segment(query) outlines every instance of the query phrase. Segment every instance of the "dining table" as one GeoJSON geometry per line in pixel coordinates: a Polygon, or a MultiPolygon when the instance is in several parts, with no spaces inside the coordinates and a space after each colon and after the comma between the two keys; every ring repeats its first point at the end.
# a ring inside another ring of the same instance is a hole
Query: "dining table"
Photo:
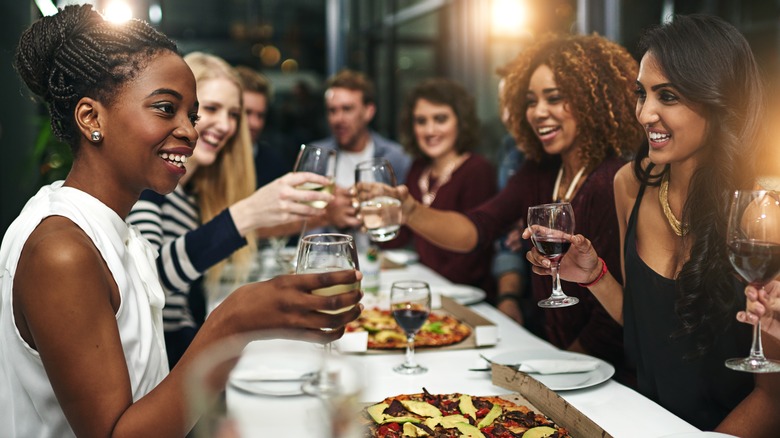
{"type": "MultiPolygon", "coordinates": [[[[482,396],[511,394],[516,391],[492,384],[491,371],[485,369],[487,364],[482,357],[493,358],[512,353],[535,352],[543,351],[553,353],[561,351],[555,346],[536,336],[484,300],[466,300],[466,308],[495,325],[495,340],[488,345],[470,348],[440,349],[418,349],[415,354],[416,361],[428,369],[427,373],[416,375],[403,375],[393,371],[393,367],[404,361],[404,351],[395,350],[379,353],[375,351],[344,353],[358,369],[362,380],[361,404],[375,403],[394,395],[422,392],[423,388],[432,394],[461,393],[482,396]]],[[[600,383],[574,389],[556,390],[557,394],[608,433],[614,437],[650,438],[695,436],[703,432],[633,389],[609,378],[600,383]]],[[[380,291],[387,291],[393,282],[401,280],[418,280],[427,282],[433,291],[458,287],[421,263],[413,262],[380,271],[380,291]]],[[[366,305],[372,305],[384,298],[381,292],[379,296],[365,296],[366,305]]]]}

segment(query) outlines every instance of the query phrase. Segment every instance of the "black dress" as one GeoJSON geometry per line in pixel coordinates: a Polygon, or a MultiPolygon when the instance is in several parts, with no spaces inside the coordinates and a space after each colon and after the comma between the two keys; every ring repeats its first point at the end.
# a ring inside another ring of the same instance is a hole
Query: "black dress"
{"type": "MultiPolygon", "coordinates": [[[[712,430],[753,390],[754,383],[752,374],[730,370],[724,366],[724,360],[735,357],[744,357],[749,353],[751,334],[750,326],[733,321],[722,332],[713,346],[703,355],[690,358],[695,348],[693,340],[690,336],[672,336],[680,329],[680,321],[675,311],[675,303],[677,296],[675,281],[661,276],[644,263],[637,253],[636,238],[636,225],[639,208],[645,189],[642,184],[629,221],[624,247],[626,279],[623,308],[624,316],[624,345],[630,363],[637,367],[638,391],[691,424],[703,430],[712,430]]],[[[743,295],[741,287],[735,282],[735,294],[743,295]]],[[[740,309],[734,308],[734,315],[740,309]]]]}

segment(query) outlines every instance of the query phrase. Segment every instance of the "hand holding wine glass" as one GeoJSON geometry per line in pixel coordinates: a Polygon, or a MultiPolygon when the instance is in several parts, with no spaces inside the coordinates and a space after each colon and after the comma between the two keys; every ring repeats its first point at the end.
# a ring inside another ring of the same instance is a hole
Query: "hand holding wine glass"
{"type": "Polygon", "coordinates": [[[550,308],[557,308],[570,306],[579,303],[578,298],[565,295],[561,288],[558,269],[562,258],[569,248],[571,244],[570,240],[574,231],[575,224],[573,210],[570,203],[553,203],[530,207],[528,211],[528,228],[530,232],[532,242],[539,253],[550,261],[553,284],[551,296],[538,302],[539,307],[550,308]]]}
{"type": "MultiPolygon", "coordinates": [[[[330,182],[328,185],[307,182],[295,187],[300,190],[323,191],[332,194],[335,176],[336,160],[336,151],[332,149],[323,148],[307,145],[302,145],[297,158],[294,168],[294,172],[309,172],[324,176],[328,178],[330,182]]],[[[321,209],[327,207],[327,202],[321,201],[314,201],[307,203],[313,207],[321,209]]]]}
{"type": "MultiPolygon", "coordinates": [[[[759,291],[780,274],[780,193],[763,190],[738,190],[732,195],[729,213],[727,240],[730,261],[736,272],[744,281],[759,291]]],[[[735,370],[757,373],[780,372],[780,362],[768,359],[764,356],[761,340],[761,323],[759,319],[754,326],[752,344],[749,357],[726,360],[726,366],[735,370]]]]}
{"type": "Polygon", "coordinates": [[[398,234],[401,223],[401,201],[389,194],[396,185],[396,178],[391,165],[388,160],[380,158],[359,163],[355,170],[355,194],[359,217],[361,218],[371,240],[378,242],[384,242],[394,239],[398,234]]]}
{"type": "MultiPolygon", "coordinates": [[[[298,250],[298,259],[296,269],[296,274],[315,273],[359,269],[355,245],[352,237],[348,235],[327,233],[310,235],[302,238],[298,250]]],[[[326,397],[336,389],[327,373],[327,358],[332,347],[329,342],[325,347],[324,363],[320,371],[313,380],[305,383],[303,387],[304,391],[310,394],[326,397]]],[[[332,296],[360,289],[360,282],[348,284],[338,284],[324,288],[312,290],[312,295],[327,296],[332,296]]],[[[324,313],[336,314],[350,310],[352,306],[333,311],[320,310],[324,313]]],[[[322,331],[327,331],[331,328],[323,327],[322,331]]]]}
{"type": "Polygon", "coordinates": [[[421,366],[414,361],[414,340],[417,333],[428,319],[431,309],[431,292],[428,284],[421,281],[400,281],[392,284],[391,289],[391,303],[390,308],[394,318],[407,335],[407,344],[405,362],[393,368],[394,371],[403,374],[421,374],[427,372],[427,368],[421,366]]]}

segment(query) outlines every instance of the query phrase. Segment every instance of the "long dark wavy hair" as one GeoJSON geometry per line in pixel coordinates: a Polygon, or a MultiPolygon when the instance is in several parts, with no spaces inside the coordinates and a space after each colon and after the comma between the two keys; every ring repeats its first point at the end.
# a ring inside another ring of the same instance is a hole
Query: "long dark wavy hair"
{"type": "Polygon", "coordinates": [[[118,25],[107,21],[89,5],[71,5],[64,8],[54,15],[38,20],[22,34],[15,56],[14,63],[16,70],[32,92],[46,102],[51,116],[51,127],[55,136],[63,142],[69,144],[74,154],[78,152],[79,134],[74,117],[74,110],[79,100],[86,96],[100,101],[107,105],[111,104],[121,85],[133,79],[149,60],[160,51],[178,52],[174,42],[144,22],[134,19],[118,25]]]}
{"type": "MultiPolygon", "coordinates": [[[[735,293],[732,271],[727,254],[726,242],[729,194],[736,189],[752,187],[754,182],[754,158],[760,145],[759,126],[765,107],[762,79],[749,44],[736,28],[719,18],[705,15],[674,16],[674,21],[649,29],[640,40],[641,54],[652,53],[665,76],[685,99],[701,107],[707,120],[707,130],[702,148],[706,152],[691,179],[681,219],[689,227],[690,253],[676,279],[678,297],[674,306],[682,324],[677,336],[693,335],[697,346],[696,354],[702,354],[715,342],[716,336],[732,323],[740,295],[735,293]]],[[[634,173],[641,182],[648,185],[658,185],[663,174],[669,172],[669,166],[651,176],[646,170],[649,146],[645,140],[634,160],[634,173]]]]}
{"type": "Polygon", "coordinates": [[[479,123],[474,99],[461,84],[447,78],[432,78],[423,81],[413,88],[406,97],[401,113],[399,128],[400,139],[406,151],[416,158],[421,158],[427,161],[431,160],[421,151],[414,132],[414,108],[419,100],[423,99],[437,105],[449,106],[457,117],[458,133],[454,148],[459,155],[475,149],[479,144],[479,123]]]}

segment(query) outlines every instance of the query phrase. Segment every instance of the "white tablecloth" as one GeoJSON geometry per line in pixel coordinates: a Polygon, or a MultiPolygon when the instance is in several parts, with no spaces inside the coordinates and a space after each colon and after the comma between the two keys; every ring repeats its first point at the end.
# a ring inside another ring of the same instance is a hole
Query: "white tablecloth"
{"type": "MultiPolygon", "coordinates": [[[[357,366],[364,380],[361,402],[372,403],[393,395],[420,392],[424,386],[430,393],[448,393],[457,392],[478,395],[494,395],[507,394],[513,391],[492,385],[490,372],[469,372],[468,368],[485,366],[485,362],[479,357],[480,353],[492,357],[504,352],[520,350],[556,349],[552,345],[536,337],[492,306],[483,302],[469,307],[498,326],[499,341],[495,346],[472,349],[440,351],[416,351],[416,360],[430,370],[425,374],[414,376],[401,375],[393,372],[392,367],[403,361],[403,352],[393,352],[385,354],[350,354],[350,361],[357,366]]],[[[635,391],[612,380],[584,389],[558,392],[562,397],[616,438],[624,437],[641,438],[656,438],[669,435],[697,432],[696,428],[635,391]]],[[[433,286],[446,286],[452,284],[426,267],[416,264],[402,269],[382,271],[380,280],[386,290],[393,281],[409,279],[426,281],[433,286]]],[[[246,407],[259,402],[247,398],[242,401],[241,394],[233,394],[232,400],[240,406],[246,407]]],[[[279,424],[290,424],[296,421],[294,417],[279,424]]]]}

